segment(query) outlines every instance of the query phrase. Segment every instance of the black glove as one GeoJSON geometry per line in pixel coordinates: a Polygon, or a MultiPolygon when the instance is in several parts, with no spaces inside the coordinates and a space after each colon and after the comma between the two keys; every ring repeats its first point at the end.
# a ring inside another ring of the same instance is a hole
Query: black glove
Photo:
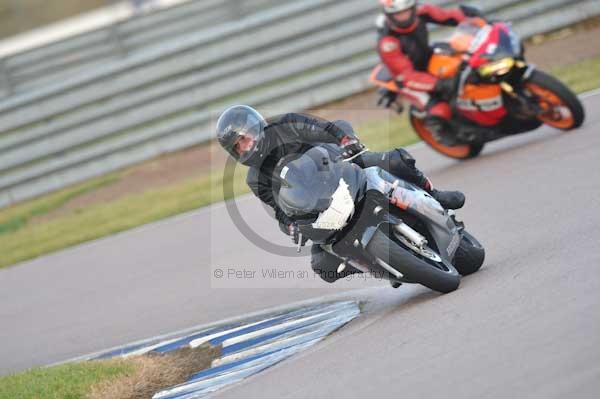
{"type": "Polygon", "coordinates": [[[457,81],[456,78],[449,78],[447,79],[438,79],[438,80],[435,86],[434,91],[440,97],[444,99],[448,99],[452,97],[456,89],[456,85],[457,81]]]}
{"type": "Polygon", "coordinates": [[[358,154],[365,149],[364,145],[360,143],[359,139],[356,137],[345,136],[342,140],[340,145],[341,145],[343,151],[342,156],[346,159],[358,154]]]}
{"type": "Polygon", "coordinates": [[[394,92],[389,90],[384,89],[380,89],[378,92],[381,96],[377,102],[377,106],[382,106],[386,108],[390,108],[392,104],[396,101],[397,97],[397,93],[394,92]]]}
{"type": "MultiPolygon", "coordinates": [[[[300,241],[300,230],[298,224],[295,222],[293,222],[288,225],[288,234],[292,239],[293,243],[297,245],[300,241]]],[[[302,239],[301,246],[304,246],[305,244],[308,240],[309,239],[303,236],[302,239]]]]}

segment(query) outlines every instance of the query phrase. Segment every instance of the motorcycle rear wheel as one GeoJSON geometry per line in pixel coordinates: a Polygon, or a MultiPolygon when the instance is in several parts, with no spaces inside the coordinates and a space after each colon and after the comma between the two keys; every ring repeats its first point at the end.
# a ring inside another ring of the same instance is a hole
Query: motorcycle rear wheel
{"type": "Polygon", "coordinates": [[[425,143],[438,152],[451,158],[464,160],[478,156],[484,147],[484,143],[472,144],[462,144],[454,146],[450,146],[443,144],[436,140],[436,139],[430,130],[426,127],[423,119],[418,118],[411,113],[410,118],[411,125],[417,134],[425,143]]]}
{"type": "Polygon", "coordinates": [[[406,279],[416,282],[441,293],[448,293],[457,289],[460,284],[460,275],[453,266],[444,261],[438,262],[419,256],[413,251],[404,246],[400,243],[389,238],[383,231],[379,230],[374,235],[367,247],[367,251],[373,256],[384,262],[400,272],[406,279]]]}
{"type": "Polygon", "coordinates": [[[579,127],[584,122],[585,114],[582,104],[575,94],[559,80],[539,70],[535,70],[530,77],[525,83],[524,88],[536,96],[538,100],[538,104],[544,112],[537,117],[540,121],[550,126],[563,130],[570,130],[579,127]]]}

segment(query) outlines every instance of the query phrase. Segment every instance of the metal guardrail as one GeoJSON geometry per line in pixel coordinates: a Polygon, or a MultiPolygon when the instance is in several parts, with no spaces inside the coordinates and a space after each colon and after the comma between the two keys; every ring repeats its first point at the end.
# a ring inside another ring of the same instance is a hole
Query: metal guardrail
{"type": "Polygon", "coordinates": [[[67,74],[73,74],[91,67],[101,62],[122,59],[148,46],[153,46],[157,43],[202,30],[214,25],[238,19],[241,14],[258,12],[278,4],[277,0],[241,0],[237,1],[209,0],[183,2],[172,7],[126,19],[107,27],[86,32],[55,43],[6,57],[2,61],[5,65],[0,86],[0,94],[5,96],[26,91],[43,85],[67,74]]]}
{"type": "MultiPolygon", "coordinates": [[[[70,79],[0,101],[0,207],[47,192],[163,154],[203,142],[212,138],[210,125],[216,111],[233,102],[248,103],[266,109],[282,111],[314,107],[364,90],[368,87],[367,74],[379,59],[374,51],[375,37],[373,23],[378,3],[361,0],[347,0],[343,5],[333,0],[309,0],[266,9],[230,24],[220,25],[142,50],[124,59],[86,70],[70,79]]],[[[518,32],[525,37],[558,28],[600,13],[600,2],[590,0],[578,1],[574,8],[572,0],[535,0],[524,3],[516,0],[484,0],[477,3],[492,16],[513,22],[518,32]]]]}

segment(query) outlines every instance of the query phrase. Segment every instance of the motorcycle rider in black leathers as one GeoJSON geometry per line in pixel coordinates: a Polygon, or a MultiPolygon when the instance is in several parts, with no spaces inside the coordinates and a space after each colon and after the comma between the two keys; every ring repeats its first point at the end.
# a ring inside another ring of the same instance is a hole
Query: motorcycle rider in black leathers
{"type": "MultiPolygon", "coordinates": [[[[415,167],[415,159],[404,149],[395,149],[388,152],[363,152],[364,148],[349,123],[345,121],[330,122],[310,115],[295,113],[289,113],[273,117],[266,120],[253,108],[241,105],[228,108],[221,115],[216,126],[218,142],[237,161],[249,167],[246,183],[259,199],[273,208],[281,230],[292,237],[297,245],[300,238],[297,224],[280,209],[275,200],[279,188],[277,182],[273,177],[274,170],[315,146],[327,143],[338,145],[344,158],[356,157],[351,161],[362,167],[378,166],[401,178],[426,190],[447,209],[457,209],[463,206],[465,198],[462,193],[455,191],[442,191],[433,189],[430,180],[419,170],[415,167]]],[[[348,266],[342,273],[336,272],[341,261],[336,257],[326,252],[319,245],[313,245],[311,251],[311,267],[325,281],[332,282],[349,274],[359,271],[348,266]]]]}

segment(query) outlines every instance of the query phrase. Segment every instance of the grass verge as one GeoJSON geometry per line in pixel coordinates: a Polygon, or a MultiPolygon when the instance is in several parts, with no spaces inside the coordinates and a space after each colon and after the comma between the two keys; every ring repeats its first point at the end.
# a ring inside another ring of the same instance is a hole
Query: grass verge
{"type": "Polygon", "coordinates": [[[112,174],[93,179],[85,182],[50,194],[9,208],[5,211],[0,212],[0,236],[14,232],[25,226],[29,221],[35,217],[47,214],[59,208],[69,201],[79,196],[116,182],[120,179],[120,174],[112,174]]]}
{"type": "MultiPolygon", "coordinates": [[[[232,195],[223,195],[223,174],[220,170],[207,172],[206,176],[180,182],[168,187],[149,191],[106,203],[79,209],[71,213],[41,223],[27,223],[32,217],[56,208],[68,200],[80,194],[109,183],[111,178],[96,180],[73,189],[69,189],[0,211],[0,268],[73,245],[112,234],[226,199],[232,195]]],[[[419,140],[409,127],[406,115],[361,125],[357,127],[363,141],[371,150],[380,150],[408,145],[419,140]]],[[[600,87],[600,56],[577,64],[556,69],[551,72],[577,92],[580,92],[600,87]]],[[[237,172],[233,178],[234,196],[248,192],[245,182],[245,168],[237,168],[237,172]]]]}
{"type": "Polygon", "coordinates": [[[202,346],[194,349],[184,348],[163,355],[151,354],[128,359],[92,361],[68,364],[46,368],[35,368],[22,373],[0,377],[0,399],[101,399],[147,399],[160,390],[185,382],[192,374],[211,366],[212,360],[219,356],[220,349],[207,346],[202,346]]]}
{"type": "Polygon", "coordinates": [[[0,39],[24,32],[88,11],[92,10],[99,7],[106,6],[107,0],[69,0],[55,1],[49,6],[48,2],[44,0],[0,0],[0,39]]]}

